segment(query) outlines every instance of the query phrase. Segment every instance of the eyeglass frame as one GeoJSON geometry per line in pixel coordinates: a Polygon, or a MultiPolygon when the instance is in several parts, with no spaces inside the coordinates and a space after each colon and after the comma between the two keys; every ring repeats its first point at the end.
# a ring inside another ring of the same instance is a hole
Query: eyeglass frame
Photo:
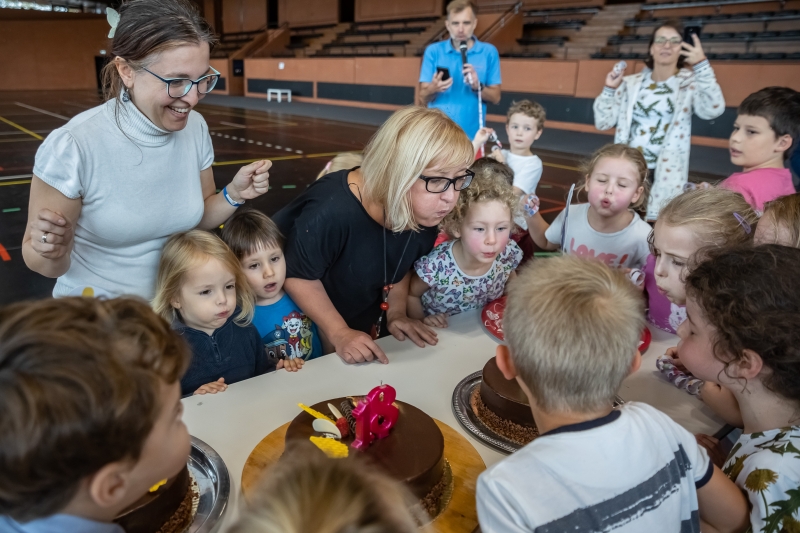
{"type": "Polygon", "coordinates": [[[210,66],[208,67],[214,72],[204,75],[196,80],[192,80],[188,78],[164,78],[144,67],[141,68],[166,84],[167,93],[170,98],[181,98],[187,95],[191,90],[193,86],[197,85],[198,94],[208,94],[213,90],[222,74],[214,68],[210,66]],[[170,94],[170,83],[174,81],[190,81],[191,83],[187,88],[183,95],[175,97],[170,94]],[[199,83],[210,76],[217,76],[217,79],[211,87],[209,91],[205,93],[201,93],[199,90],[199,83]]]}
{"type": "Polygon", "coordinates": [[[453,178],[448,178],[440,176],[432,177],[421,175],[417,178],[425,182],[426,191],[431,193],[438,194],[445,193],[452,184],[455,191],[460,191],[468,188],[475,176],[475,172],[467,168],[464,175],[453,178]],[[448,182],[444,189],[440,191],[432,191],[428,188],[431,180],[445,180],[448,182]],[[465,185],[460,188],[456,188],[456,181],[467,178],[470,178],[465,181],[465,185]]]}
{"type": "Polygon", "coordinates": [[[674,38],[667,39],[663,37],[658,37],[660,38],[654,39],[653,44],[659,46],[665,46],[668,44],[671,46],[680,46],[683,40],[679,38],[674,38]],[[657,39],[664,39],[664,41],[659,43],[657,39]]]}

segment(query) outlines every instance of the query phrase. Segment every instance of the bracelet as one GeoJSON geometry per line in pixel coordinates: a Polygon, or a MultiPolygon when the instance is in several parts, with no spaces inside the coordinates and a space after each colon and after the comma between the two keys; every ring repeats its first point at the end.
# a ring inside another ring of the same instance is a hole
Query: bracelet
{"type": "Polygon", "coordinates": [[[227,190],[227,186],[223,188],[222,192],[224,197],[229,204],[234,207],[238,207],[244,204],[244,199],[242,202],[238,202],[234,201],[228,193],[227,190]]]}

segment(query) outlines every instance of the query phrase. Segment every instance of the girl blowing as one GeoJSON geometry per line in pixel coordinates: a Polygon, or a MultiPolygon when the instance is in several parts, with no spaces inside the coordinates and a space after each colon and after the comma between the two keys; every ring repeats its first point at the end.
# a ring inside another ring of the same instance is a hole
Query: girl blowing
{"type": "Polygon", "coordinates": [[[681,341],[678,347],[682,362],[690,372],[702,379],[716,382],[734,396],[739,406],[744,430],[724,464],[723,471],[748,495],[751,505],[751,531],[796,531],[800,522],[800,500],[797,495],[800,481],[800,338],[800,249],[771,244],[754,247],[743,247],[719,252],[693,270],[686,279],[687,319],[678,330],[681,341]]]}
{"type": "Polygon", "coordinates": [[[428,255],[415,262],[408,299],[409,317],[420,319],[428,326],[447,327],[447,317],[467,310],[479,308],[503,294],[506,283],[522,259],[522,251],[510,237],[514,211],[518,202],[517,197],[505,175],[494,170],[495,162],[485,158],[475,162],[471,168],[475,175],[469,187],[462,190],[456,205],[443,221],[444,230],[454,239],[438,245],[428,255]]]}
{"type": "Polygon", "coordinates": [[[263,342],[256,329],[250,323],[254,310],[254,298],[237,259],[221,239],[200,229],[174,234],[166,243],[160,260],[155,297],[153,303],[155,311],[172,323],[173,328],[182,334],[191,347],[193,360],[181,381],[182,395],[224,392],[227,385],[275,370],[276,362],[267,357],[263,342]]]}
{"type": "MultiPolygon", "coordinates": [[[[609,144],[598,150],[584,168],[585,181],[583,186],[588,194],[588,203],[571,205],[564,243],[566,253],[597,259],[613,267],[640,268],[644,265],[648,252],[647,238],[651,228],[634,210],[642,205],[646,196],[647,163],[639,151],[622,144],[609,144]]],[[[546,222],[538,211],[539,199],[533,194],[523,197],[522,206],[531,237],[539,248],[546,250],[557,250],[560,246],[566,210],[561,212],[551,226],[546,222]]]]}

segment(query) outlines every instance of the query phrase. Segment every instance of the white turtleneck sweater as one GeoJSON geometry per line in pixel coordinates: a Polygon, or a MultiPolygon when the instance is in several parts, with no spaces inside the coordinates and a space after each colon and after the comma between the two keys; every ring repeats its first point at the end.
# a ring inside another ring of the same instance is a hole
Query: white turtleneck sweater
{"type": "Polygon", "coordinates": [[[157,127],[130,102],[121,104],[115,118],[116,99],[112,99],[71,119],[66,125],[50,133],[38,150],[33,171],[36,176],[69,198],[82,198],[82,211],[75,225],[75,240],[69,271],[57,280],[52,296],[81,295],[88,286],[95,295],[117,296],[125,294],[137,295],[149,300],[153,298],[159,259],[164,242],[172,234],[194,228],[201,220],[204,209],[200,173],[213,163],[213,148],[206,123],[199,113],[191,111],[185,129],[170,133],[157,127]]]}

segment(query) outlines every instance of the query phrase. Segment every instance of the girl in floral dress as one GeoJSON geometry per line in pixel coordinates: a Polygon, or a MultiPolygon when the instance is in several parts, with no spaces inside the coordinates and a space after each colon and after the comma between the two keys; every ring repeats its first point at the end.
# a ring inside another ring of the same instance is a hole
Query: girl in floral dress
{"type": "Polygon", "coordinates": [[[507,281],[514,273],[522,258],[522,251],[510,237],[514,214],[518,201],[510,182],[490,165],[478,160],[471,169],[476,173],[469,187],[462,190],[455,208],[442,222],[445,231],[454,239],[437,246],[427,255],[415,262],[409,294],[407,311],[410,317],[420,319],[428,326],[447,327],[447,317],[469,310],[479,308],[502,295],[507,281]]]}

